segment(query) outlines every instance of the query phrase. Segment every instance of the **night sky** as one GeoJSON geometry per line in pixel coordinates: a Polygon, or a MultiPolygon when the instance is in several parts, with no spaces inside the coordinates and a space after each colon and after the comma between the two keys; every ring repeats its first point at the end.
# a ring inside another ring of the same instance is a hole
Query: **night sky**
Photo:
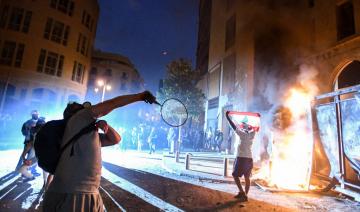
{"type": "Polygon", "coordinates": [[[103,51],[107,51],[120,54],[128,57],[139,71],[145,81],[145,88],[152,91],[156,91],[158,87],[159,79],[163,78],[166,68],[166,64],[173,60],[181,57],[190,59],[195,67],[195,60],[197,37],[198,9],[198,0],[98,0],[100,5],[100,15],[98,21],[95,48],[103,51]],[[166,51],[167,55],[162,54],[166,51]]]}

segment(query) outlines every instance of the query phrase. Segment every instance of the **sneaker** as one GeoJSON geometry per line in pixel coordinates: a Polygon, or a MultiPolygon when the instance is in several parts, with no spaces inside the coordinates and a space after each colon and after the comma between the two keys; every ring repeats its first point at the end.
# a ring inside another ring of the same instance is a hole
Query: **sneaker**
{"type": "Polygon", "coordinates": [[[240,192],[238,194],[233,197],[236,198],[240,198],[246,195],[244,194],[246,193],[240,192]]]}
{"type": "Polygon", "coordinates": [[[243,196],[240,198],[239,197],[240,202],[247,202],[248,200],[247,196],[245,195],[243,196]]]}
{"type": "Polygon", "coordinates": [[[236,198],[240,200],[240,202],[244,202],[248,201],[248,199],[245,193],[241,192],[240,192],[235,196],[233,197],[236,198]]]}

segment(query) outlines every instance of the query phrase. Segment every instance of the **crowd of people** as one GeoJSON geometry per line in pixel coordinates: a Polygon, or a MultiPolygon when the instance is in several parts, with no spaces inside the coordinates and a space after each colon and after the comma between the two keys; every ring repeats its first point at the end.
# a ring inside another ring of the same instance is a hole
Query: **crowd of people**
{"type": "MultiPolygon", "coordinates": [[[[210,127],[205,131],[191,127],[182,127],[180,133],[178,128],[169,127],[165,125],[150,123],[142,123],[135,126],[127,128],[121,127],[119,130],[122,136],[122,141],[119,146],[121,150],[125,151],[128,150],[149,151],[149,154],[155,153],[158,149],[164,150],[168,150],[169,153],[175,153],[178,149],[181,151],[185,149],[189,151],[207,151],[220,152],[230,147],[229,145],[222,147],[224,140],[224,133],[219,129],[215,131],[210,127]],[[179,132],[180,134],[180,141],[179,138],[179,132]]],[[[227,142],[231,142],[230,138],[227,142]]]]}
{"type": "MultiPolygon", "coordinates": [[[[157,127],[151,124],[142,123],[127,130],[120,129],[122,136],[104,120],[98,120],[117,108],[139,101],[143,101],[151,104],[157,101],[150,92],[146,91],[141,93],[116,97],[93,106],[75,103],[69,103],[65,109],[63,115],[66,126],[59,144],[61,148],[59,159],[52,174],[43,173],[44,179],[45,194],[43,204],[43,211],[103,211],[103,203],[99,191],[101,175],[101,147],[116,145],[122,140],[120,149],[135,149],[139,151],[148,150],[150,154],[156,153],[156,148],[167,148],[171,154],[186,148],[192,148],[196,151],[221,151],[224,137],[222,130],[214,130],[210,127],[204,131],[198,130],[194,127],[188,127],[175,128],[163,126],[157,127]],[[83,134],[78,133],[92,125],[93,129],[83,134]]],[[[242,141],[235,146],[236,158],[232,174],[240,192],[234,197],[246,202],[250,184],[250,176],[253,165],[251,148],[256,131],[244,121],[238,126],[232,121],[227,111],[226,115],[233,132],[237,134],[242,141]],[[245,179],[245,189],[243,189],[240,180],[243,175],[245,179]]],[[[37,159],[34,152],[34,144],[36,136],[40,137],[39,129],[45,124],[45,117],[39,117],[38,111],[32,111],[31,118],[23,124],[21,130],[25,138],[23,151],[16,169],[27,181],[41,175],[35,171],[37,159]]],[[[232,145],[228,143],[227,147],[232,145]]]]}

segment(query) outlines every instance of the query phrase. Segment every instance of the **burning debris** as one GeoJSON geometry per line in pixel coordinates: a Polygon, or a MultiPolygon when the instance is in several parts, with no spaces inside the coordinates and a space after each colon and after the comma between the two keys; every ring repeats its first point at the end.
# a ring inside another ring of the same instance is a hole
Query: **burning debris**
{"type": "Polygon", "coordinates": [[[269,161],[261,167],[256,177],[263,180],[259,182],[265,186],[283,190],[305,191],[309,189],[309,184],[311,171],[313,146],[312,125],[310,114],[310,103],[317,91],[317,89],[313,79],[316,75],[316,70],[310,68],[302,65],[300,74],[297,80],[297,85],[288,90],[282,103],[274,112],[272,122],[272,128],[270,134],[269,150],[270,154],[269,161]]]}

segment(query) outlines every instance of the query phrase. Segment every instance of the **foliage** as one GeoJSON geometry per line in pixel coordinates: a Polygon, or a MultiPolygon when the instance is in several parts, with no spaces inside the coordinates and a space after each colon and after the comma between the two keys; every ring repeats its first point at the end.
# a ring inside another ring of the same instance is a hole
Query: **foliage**
{"type": "Polygon", "coordinates": [[[205,96],[200,89],[196,87],[196,83],[200,80],[200,76],[198,71],[193,70],[192,66],[190,61],[183,59],[179,59],[171,62],[167,65],[167,70],[165,79],[163,81],[163,86],[157,94],[157,100],[158,98],[160,103],[169,98],[176,98],[180,100],[184,103],[187,108],[190,117],[196,120],[198,119],[200,115],[204,110],[204,106],[205,96]]]}

